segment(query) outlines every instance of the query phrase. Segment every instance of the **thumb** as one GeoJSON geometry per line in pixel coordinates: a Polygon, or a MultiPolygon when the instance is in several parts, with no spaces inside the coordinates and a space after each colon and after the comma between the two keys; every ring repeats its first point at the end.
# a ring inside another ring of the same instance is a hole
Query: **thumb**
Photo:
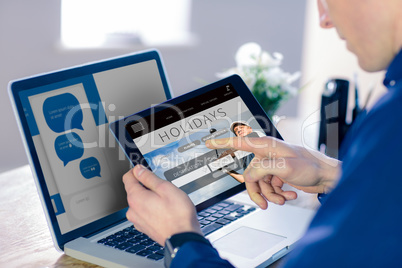
{"type": "Polygon", "coordinates": [[[156,192],[159,185],[165,181],[161,179],[152,172],[146,168],[142,165],[139,164],[134,167],[133,171],[135,178],[139,181],[147,188],[152,191],[156,192]]]}

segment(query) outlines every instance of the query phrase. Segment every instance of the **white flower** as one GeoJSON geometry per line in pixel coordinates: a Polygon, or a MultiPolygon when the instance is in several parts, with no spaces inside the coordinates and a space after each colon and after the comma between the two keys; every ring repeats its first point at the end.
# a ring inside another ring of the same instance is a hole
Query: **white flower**
{"type": "Polygon", "coordinates": [[[235,57],[236,63],[238,68],[241,68],[245,66],[255,66],[260,56],[262,51],[260,46],[256,43],[252,42],[242,45],[237,51],[235,57]]]}
{"type": "Polygon", "coordinates": [[[281,65],[282,63],[283,55],[277,52],[273,53],[273,57],[267,52],[263,51],[260,57],[260,61],[259,63],[263,66],[268,68],[277,67],[281,65]]]}
{"type": "Polygon", "coordinates": [[[278,67],[273,67],[275,68],[271,68],[263,72],[263,75],[265,78],[268,86],[275,87],[280,87],[284,84],[286,80],[285,73],[278,67]]]}
{"type": "Polygon", "coordinates": [[[268,68],[280,66],[283,59],[283,55],[279,53],[275,52],[272,56],[267,52],[262,50],[259,44],[253,42],[249,42],[241,46],[237,51],[235,57],[236,63],[238,68],[240,69],[245,67],[254,66],[260,65],[268,68]]]}
{"type": "Polygon", "coordinates": [[[263,91],[267,97],[279,101],[286,99],[290,96],[295,96],[299,92],[297,88],[291,85],[294,82],[301,76],[300,72],[290,73],[284,72],[280,67],[284,56],[280,53],[276,52],[271,55],[267,52],[262,50],[259,44],[253,42],[249,42],[241,46],[237,51],[235,56],[236,66],[225,71],[226,72],[216,73],[217,77],[222,78],[235,74],[241,76],[244,81],[253,93],[260,96],[263,91]]]}

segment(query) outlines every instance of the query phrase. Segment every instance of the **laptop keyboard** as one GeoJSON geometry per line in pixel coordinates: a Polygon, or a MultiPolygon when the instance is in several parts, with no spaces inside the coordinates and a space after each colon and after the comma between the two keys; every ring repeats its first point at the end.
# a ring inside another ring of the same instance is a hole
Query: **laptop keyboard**
{"type": "MultiPolygon", "coordinates": [[[[141,256],[157,261],[164,257],[164,248],[150,238],[146,235],[136,230],[134,226],[131,226],[124,229],[97,241],[97,243],[101,244],[141,256]]],[[[233,203],[227,201],[223,201],[215,205],[198,213],[197,217],[200,223],[202,232],[206,235],[211,233],[255,210],[255,208],[233,203]]]]}
{"type": "Polygon", "coordinates": [[[163,247],[144,234],[135,229],[134,226],[130,226],[96,242],[98,243],[134,254],[141,256],[146,257],[153,260],[161,260],[164,256],[164,252],[163,247]]]}
{"type": "Polygon", "coordinates": [[[246,215],[255,210],[255,207],[249,207],[239,204],[232,203],[227,201],[223,201],[213,206],[198,213],[198,219],[201,226],[201,229],[205,236],[214,231],[219,229],[228,224],[246,215]]]}

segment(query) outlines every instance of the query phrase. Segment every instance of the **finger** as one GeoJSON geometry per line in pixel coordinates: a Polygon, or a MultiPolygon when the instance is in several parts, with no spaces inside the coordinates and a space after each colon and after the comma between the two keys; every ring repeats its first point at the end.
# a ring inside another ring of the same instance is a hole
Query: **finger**
{"type": "Polygon", "coordinates": [[[262,209],[266,209],[268,206],[268,204],[264,197],[261,194],[261,190],[258,183],[254,182],[245,182],[246,188],[251,200],[256,204],[262,209]]]}
{"type": "Polygon", "coordinates": [[[133,169],[133,173],[137,180],[150,190],[156,193],[158,188],[162,183],[166,182],[165,181],[156,176],[156,175],[142,165],[136,165],[133,169]]]}
{"type": "Polygon", "coordinates": [[[264,155],[264,156],[270,153],[276,153],[280,151],[284,151],[286,148],[285,143],[273,137],[266,136],[266,137],[255,138],[243,137],[233,137],[229,138],[206,140],[206,146],[211,149],[229,148],[233,148],[233,149],[251,152],[255,154],[264,155]]]}
{"type": "Polygon", "coordinates": [[[126,217],[128,221],[132,222],[136,230],[143,233],[144,232],[143,228],[142,228],[140,223],[141,221],[139,219],[139,215],[135,215],[134,211],[131,209],[129,209],[126,214],[126,217]]]}
{"type": "Polygon", "coordinates": [[[245,181],[254,182],[261,180],[267,176],[276,176],[282,178],[287,178],[287,175],[291,172],[290,167],[287,163],[287,158],[280,158],[270,159],[266,158],[254,157],[246,169],[243,174],[245,181]]]}
{"type": "Polygon", "coordinates": [[[271,181],[261,180],[257,182],[258,183],[261,190],[262,195],[269,201],[279,205],[283,205],[285,202],[285,198],[281,195],[276,193],[274,189],[271,184],[271,181]]]}
{"type": "Polygon", "coordinates": [[[136,178],[134,174],[134,169],[132,169],[127,172],[127,173],[123,175],[123,181],[125,188],[126,192],[130,192],[133,189],[139,190],[144,189],[145,191],[145,189],[139,182],[136,178]]]}
{"type": "Polygon", "coordinates": [[[133,223],[137,222],[140,215],[141,214],[137,213],[143,209],[141,205],[142,200],[151,200],[155,194],[146,188],[135,178],[134,174],[134,170],[130,170],[130,172],[126,173],[123,177],[124,184],[125,190],[127,194],[127,202],[129,206],[129,209],[126,214],[127,219],[133,223]]]}
{"type": "Polygon", "coordinates": [[[136,217],[134,215],[133,210],[129,208],[126,213],[126,217],[128,221],[132,222],[134,224],[136,217]]]}
{"type": "Polygon", "coordinates": [[[282,186],[283,188],[283,181],[279,178],[275,176],[274,176],[271,181],[271,184],[273,188],[276,193],[281,195],[287,200],[293,200],[297,198],[297,193],[293,191],[283,191],[282,186]]]}

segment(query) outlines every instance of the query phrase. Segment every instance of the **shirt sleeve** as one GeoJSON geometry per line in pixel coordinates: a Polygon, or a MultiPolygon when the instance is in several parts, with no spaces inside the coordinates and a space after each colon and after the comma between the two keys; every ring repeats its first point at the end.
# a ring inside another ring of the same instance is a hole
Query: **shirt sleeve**
{"type": "Polygon", "coordinates": [[[400,91],[388,92],[368,114],[366,118],[361,118],[352,125],[342,145],[343,156],[342,175],[336,187],[326,196],[311,223],[305,235],[299,240],[297,245],[287,257],[286,268],[301,267],[324,267],[328,268],[347,267],[400,267],[402,262],[401,251],[402,223],[402,182],[400,168],[402,145],[401,139],[402,133],[402,100],[402,87],[400,91]]]}
{"type": "Polygon", "coordinates": [[[220,257],[216,249],[209,245],[196,241],[189,241],[182,246],[176,255],[171,264],[171,268],[177,268],[192,267],[196,268],[198,267],[202,268],[207,267],[211,268],[224,267],[235,267],[229,262],[221,258],[220,257]]]}

